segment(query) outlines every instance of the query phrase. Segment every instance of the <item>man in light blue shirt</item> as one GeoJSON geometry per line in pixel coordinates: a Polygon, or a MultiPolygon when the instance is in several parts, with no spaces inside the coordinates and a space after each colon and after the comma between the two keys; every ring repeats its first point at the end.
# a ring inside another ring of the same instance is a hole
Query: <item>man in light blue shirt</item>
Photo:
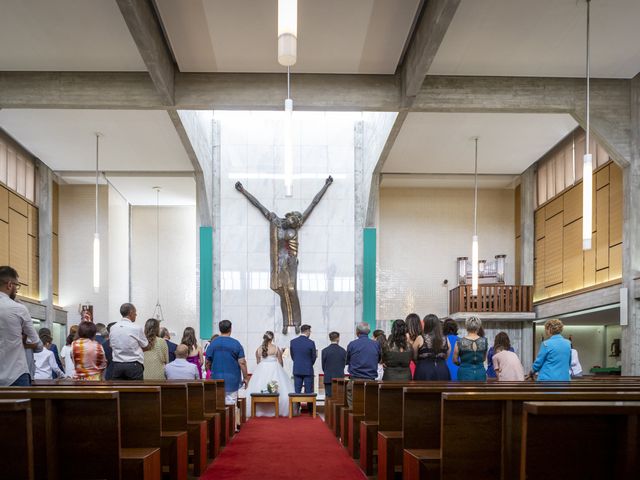
{"type": "Polygon", "coordinates": [[[176,347],[175,353],[176,359],[165,366],[165,375],[168,380],[196,380],[200,379],[197,366],[191,363],[186,360],[188,355],[189,349],[187,345],[181,344],[176,347]]]}

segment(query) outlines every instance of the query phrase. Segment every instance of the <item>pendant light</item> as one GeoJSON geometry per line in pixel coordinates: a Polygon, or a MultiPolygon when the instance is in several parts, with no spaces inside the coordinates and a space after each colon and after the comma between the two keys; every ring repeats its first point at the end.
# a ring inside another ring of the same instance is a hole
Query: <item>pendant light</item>
{"type": "Polygon", "coordinates": [[[586,40],[586,141],[585,154],[583,160],[583,250],[590,250],[592,247],[592,214],[593,202],[592,181],[593,169],[592,156],[590,152],[590,0],[586,0],[587,5],[586,40]]]}
{"type": "Polygon", "coordinates": [[[284,110],[284,174],[285,196],[292,197],[293,171],[293,124],[292,120],[293,110],[293,102],[290,93],[290,67],[287,67],[287,98],[285,99],[284,110]]]}
{"type": "Polygon", "coordinates": [[[160,234],[159,223],[160,219],[159,214],[159,203],[161,186],[155,186],[151,188],[156,191],[156,282],[157,302],[154,310],[153,317],[160,321],[164,320],[162,307],[160,301],[160,274],[159,270],[160,256],[160,234]]]}
{"type": "Polygon", "coordinates": [[[93,287],[95,293],[99,293],[100,285],[100,239],[98,230],[99,220],[99,141],[101,134],[97,132],[95,133],[96,141],[96,152],[95,185],[95,229],[93,243],[93,287]]]}
{"type": "Polygon", "coordinates": [[[289,67],[295,64],[297,60],[297,0],[278,0],[278,61],[281,65],[289,67]]]}
{"type": "Polygon", "coordinates": [[[477,201],[478,183],[477,184],[478,176],[477,166],[478,162],[478,137],[474,137],[475,147],[474,181],[474,232],[472,238],[472,295],[475,296],[478,294],[478,278],[479,274],[478,269],[478,246],[477,223],[477,207],[478,199],[477,201]]]}

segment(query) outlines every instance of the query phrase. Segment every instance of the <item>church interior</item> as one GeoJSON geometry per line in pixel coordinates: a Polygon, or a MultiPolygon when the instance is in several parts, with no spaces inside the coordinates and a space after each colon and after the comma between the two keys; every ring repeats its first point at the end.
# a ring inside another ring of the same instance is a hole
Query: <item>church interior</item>
{"type": "Polygon", "coordinates": [[[633,0],[0,0],[0,424],[7,426],[0,440],[1,477],[9,479],[422,479],[533,479],[636,478],[640,461],[640,2],[633,0]]]}

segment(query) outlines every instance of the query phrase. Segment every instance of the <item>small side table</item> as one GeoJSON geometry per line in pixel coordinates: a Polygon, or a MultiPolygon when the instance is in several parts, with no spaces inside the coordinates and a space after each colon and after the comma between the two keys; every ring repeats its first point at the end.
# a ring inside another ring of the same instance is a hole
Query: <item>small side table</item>
{"type": "Polygon", "coordinates": [[[312,413],[313,418],[316,418],[316,401],[317,393],[289,393],[289,410],[288,414],[289,418],[293,418],[293,404],[303,402],[308,403],[312,403],[313,406],[312,413]]]}
{"type": "Polygon", "coordinates": [[[256,416],[256,404],[261,403],[273,404],[275,408],[275,417],[279,417],[279,393],[251,393],[251,416],[254,417],[256,416]]]}

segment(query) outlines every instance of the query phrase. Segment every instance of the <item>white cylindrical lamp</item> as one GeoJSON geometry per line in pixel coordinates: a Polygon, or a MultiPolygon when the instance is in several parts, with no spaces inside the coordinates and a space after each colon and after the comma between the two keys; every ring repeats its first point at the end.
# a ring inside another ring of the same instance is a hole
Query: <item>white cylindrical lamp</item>
{"type": "Polygon", "coordinates": [[[284,66],[293,66],[297,60],[297,0],[278,0],[278,62],[284,66]]]}
{"type": "Polygon", "coordinates": [[[593,198],[592,187],[593,167],[591,154],[584,155],[583,174],[583,250],[590,250],[592,247],[592,204],[593,198]]]}

